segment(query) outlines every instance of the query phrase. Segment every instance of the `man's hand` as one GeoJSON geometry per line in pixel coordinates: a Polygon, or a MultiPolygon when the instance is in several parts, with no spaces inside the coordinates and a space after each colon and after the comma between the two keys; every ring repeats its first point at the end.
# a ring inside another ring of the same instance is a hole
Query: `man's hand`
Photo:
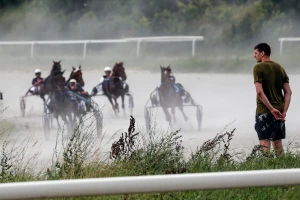
{"type": "Polygon", "coordinates": [[[286,112],[283,112],[282,114],[285,119],[286,116],[286,112]]]}
{"type": "Polygon", "coordinates": [[[268,99],[264,93],[262,86],[262,84],[257,82],[256,81],[255,85],[257,93],[257,94],[260,99],[268,109],[269,110],[270,110],[272,114],[275,118],[277,120],[285,121],[285,113],[284,115],[278,110],[273,107],[270,103],[268,99]]]}
{"type": "Polygon", "coordinates": [[[33,85],[35,86],[40,85],[38,84],[42,83],[42,81],[38,81],[33,85]]]}
{"type": "Polygon", "coordinates": [[[275,109],[271,110],[272,115],[274,116],[276,120],[286,121],[285,120],[285,116],[278,110],[274,108],[275,109]]]}

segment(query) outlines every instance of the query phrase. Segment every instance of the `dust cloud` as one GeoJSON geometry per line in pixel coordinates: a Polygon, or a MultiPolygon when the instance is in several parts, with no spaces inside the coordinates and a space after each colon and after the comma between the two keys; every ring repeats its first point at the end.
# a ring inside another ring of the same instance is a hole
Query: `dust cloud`
{"type": "MultiPolygon", "coordinates": [[[[222,133],[236,129],[233,140],[231,142],[231,149],[236,152],[250,152],[255,144],[259,144],[254,127],[255,101],[255,93],[252,75],[217,74],[182,74],[174,72],[177,82],[181,83],[197,103],[203,107],[203,113],[202,130],[197,132],[196,113],[195,108],[183,108],[189,117],[189,121],[185,122],[180,112],[176,108],[177,125],[172,129],[167,125],[163,111],[159,109],[154,110],[155,121],[159,129],[164,131],[160,134],[181,129],[180,133],[183,137],[183,143],[187,150],[187,154],[195,150],[207,140],[212,138],[218,133],[222,133]]],[[[39,157],[35,161],[40,162],[40,165],[49,165],[56,145],[57,128],[55,123],[51,133],[51,137],[50,141],[46,141],[44,136],[42,124],[43,104],[41,99],[35,96],[27,98],[26,105],[26,115],[23,119],[20,114],[19,99],[27,90],[33,77],[33,71],[22,70],[8,72],[3,70],[0,74],[1,89],[4,93],[4,107],[8,107],[6,111],[0,117],[9,121],[14,124],[14,128],[10,134],[10,138],[14,140],[18,137],[18,141],[30,136],[32,148],[27,149],[29,154],[40,153],[39,157]]],[[[151,92],[160,84],[160,73],[153,73],[145,71],[131,70],[127,70],[128,81],[127,82],[133,95],[135,104],[133,116],[136,120],[138,129],[145,132],[144,108],[151,92]]],[[[128,98],[125,98],[125,103],[127,115],[123,116],[122,111],[117,118],[114,114],[110,104],[105,96],[93,98],[103,110],[104,118],[104,131],[105,133],[101,148],[105,152],[109,152],[112,142],[119,137],[122,132],[126,132],[129,125],[129,121],[128,98]]],[[[292,100],[287,116],[286,127],[287,125],[287,138],[284,142],[285,146],[291,142],[296,146],[299,139],[297,117],[300,110],[296,103],[300,97],[297,93],[293,95],[292,100]]],[[[90,92],[95,85],[99,83],[99,80],[102,73],[102,69],[96,70],[91,70],[83,68],[83,76],[86,83],[85,90],[90,92]]],[[[292,90],[299,83],[299,75],[291,75],[290,76],[292,90]]],[[[70,71],[69,69],[65,72],[67,77],[70,71]]],[[[47,73],[43,72],[44,78],[47,73]]]]}
{"type": "MultiPolygon", "coordinates": [[[[98,84],[103,73],[103,68],[107,65],[112,66],[114,62],[124,61],[128,78],[127,82],[133,95],[135,104],[133,115],[139,128],[145,132],[144,108],[150,94],[160,83],[160,73],[159,65],[168,65],[171,61],[178,69],[192,65],[196,68],[206,67],[215,68],[217,73],[223,66],[222,60],[219,66],[215,66],[209,63],[196,63],[194,58],[180,67],[179,59],[191,55],[191,42],[172,44],[141,44],[141,57],[136,64],[132,62],[136,55],[136,43],[128,44],[89,44],[87,48],[87,60],[80,59],[83,53],[83,45],[34,45],[34,59],[30,59],[30,46],[0,46],[1,57],[0,70],[0,90],[4,95],[4,107],[8,108],[1,114],[1,118],[7,120],[15,126],[8,137],[21,143],[25,138],[31,136],[28,154],[40,153],[39,157],[34,161],[39,162],[39,166],[50,165],[55,147],[57,132],[55,122],[50,141],[45,140],[42,124],[43,104],[41,99],[35,96],[27,98],[26,105],[26,116],[22,119],[19,104],[19,98],[30,88],[34,69],[38,68],[42,69],[42,76],[45,77],[49,74],[53,60],[62,60],[62,68],[66,70],[65,77],[69,76],[72,64],[76,67],[81,63],[86,84],[84,89],[90,92],[94,86],[98,84]],[[162,59],[169,56],[168,61],[162,59]],[[136,65],[135,69],[130,67],[136,65]]],[[[250,67],[247,74],[211,73],[180,73],[176,70],[173,70],[177,82],[181,83],[197,103],[203,107],[202,131],[197,131],[195,108],[183,108],[190,119],[185,123],[180,112],[176,109],[177,123],[173,129],[169,128],[161,109],[154,110],[157,126],[164,133],[181,129],[184,145],[188,154],[209,139],[213,138],[216,134],[236,129],[231,145],[231,149],[237,152],[250,152],[255,144],[259,144],[254,127],[254,119],[256,103],[256,96],[250,67]]],[[[87,15],[79,21],[68,19],[71,27],[63,27],[51,16],[45,16],[42,7],[31,10],[25,6],[17,9],[13,12],[8,12],[3,20],[12,26],[6,30],[1,30],[1,40],[34,40],[107,39],[130,37],[138,34],[128,28],[120,26],[118,36],[111,32],[101,32],[101,27],[106,23],[112,22],[116,13],[106,16],[105,20],[96,28],[92,17],[87,15]]],[[[205,37],[205,43],[199,42],[196,46],[196,55],[199,60],[211,57],[210,61],[215,60],[219,57],[224,57],[229,60],[232,67],[241,67],[236,61],[244,59],[247,66],[255,66],[251,58],[254,44],[246,46],[242,49],[233,49],[224,44],[211,44],[210,40],[205,37]]],[[[111,143],[117,139],[121,133],[127,131],[129,124],[128,98],[124,98],[127,111],[127,115],[115,116],[106,97],[96,97],[95,100],[103,110],[105,135],[101,148],[105,152],[109,152],[111,143]]],[[[294,92],[289,110],[287,114],[287,138],[284,142],[285,146],[291,142],[296,145],[299,140],[298,131],[299,125],[297,117],[300,110],[296,103],[300,100],[300,95],[294,92]]],[[[266,37],[272,34],[271,30],[262,35],[260,39],[266,39],[277,54],[279,45],[276,36],[266,37]]],[[[292,74],[287,71],[290,77],[292,91],[300,84],[300,75],[292,74]]],[[[140,5],[134,5],[133,10],[138,11],[140,5]]],[[[151,33],[156,36],[162,33],[151,33]]],[[[253,41],[244,41],[248,44],[253,41]]],[[[208,37],[212,32],[207,32],[208,37]]]]}

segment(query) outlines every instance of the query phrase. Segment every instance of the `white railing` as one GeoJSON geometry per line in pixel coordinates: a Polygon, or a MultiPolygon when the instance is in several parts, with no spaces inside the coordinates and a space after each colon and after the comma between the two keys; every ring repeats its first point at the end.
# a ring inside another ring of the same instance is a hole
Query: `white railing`
{"type": "Polygon", "coordinates": [[[0,113],[3,112],[3,94],[0,90],[0,113]]]}
{"type": "Polygon", "coordinates": [[[131,42],[137,42],[137,51],[136,56],[139,57],[140,48],[140,44],[143,42],[177,42],[188,41],[192,41],[192,56],[195,56],[195,47],[196,41],[203,41],[205,37],[201,36],[163,36],[161,37],[149,37],[131,38],[125,38],[126,41],[131,42]]]}
{"type": "Polygon", "coordinates": [[[0,45],[30,45],[31,47],[31,58],[33,58],[34,54],[34,46],[40,44],[83,44],[83,59],[84,57],[85,59],[86,55],[87,44],[98,43],[98,44],[103,43],[120,43],[137,42],[137,49],[136,56],[139,57],[140,53],[140,44],[143,42],[175,42],[188,41],[192,41],[192,56],[195,56],[195,45],[196,41],[203,41],[205,37],[201,36],[164,36],[160,37],[144,37],[130,38],[118,39],[96,40],[82,40],[56,41],[9,41],[1,42],[0,40],[0,45]]]}
{"type": "Polygon", "coordinates": [[[121,194],[147,193],[158,192],[169,192],[195,190],[222,189],[258,187],[273,186],[300,185],[300,169],[279,169],[275,170],[263,170],[223,172],[199,173],[172,175],[138,176],[105,178],[85,179],[69,180],[47,181],[4,183],[0,184],[0,200],[22,199],[45,198],[73,197],[86,196],[116,195],[121,194]]]}
{"type": "Polygon", "coordinates": [[[296,37],[290,37],[288,38],[280,38],[278,39],[280,43],[280,56],[282,56],[283,48],[283,42],[287,41],[291,41],[289,42],[294,41],[300,41],[300,38],[296,37]]]}

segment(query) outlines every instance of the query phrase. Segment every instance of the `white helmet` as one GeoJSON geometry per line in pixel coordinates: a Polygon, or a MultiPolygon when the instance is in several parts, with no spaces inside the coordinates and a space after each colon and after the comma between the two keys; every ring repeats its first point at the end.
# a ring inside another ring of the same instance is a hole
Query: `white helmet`
{"type": "Polygon", "coordinates": [[[36,74],[37,73],[41,73],[41,70],[39,69],[37,69],[33,72],[36,74]]]}
{"type": "Polygon", "coordinates": [[[110,67],[108,66],[104,68],[104,72],[108,71],[112,71],[110,67]]]}
{"type": "Polygon", "coordinates": [[[72,79],[68,82],[72,83],[76,83],[78,82],[74,79],[72,79]]]}

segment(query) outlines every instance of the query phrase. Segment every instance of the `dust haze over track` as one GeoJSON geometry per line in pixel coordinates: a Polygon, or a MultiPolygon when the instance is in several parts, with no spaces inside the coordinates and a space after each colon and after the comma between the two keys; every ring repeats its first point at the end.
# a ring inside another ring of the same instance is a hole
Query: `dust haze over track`
{"type": "MultiPolygon", "coordinates": [[[[17,142],[21,143],[26,137],[31,136],[28,154],[42,152],[36,160],[40,166],[50,164],[55,147],[57,131],[52,129],[50,142],[45,140],[42,124],[43,104],[39,97],[31,97],[27,99],[25,119],[20,117],[19,97],[25,94],[26,90],[30,87],[34,69],[38,68],[42,69],[42,76],[45,77],[49,74],[53,60],[62,60],[62,68],[66,70],[64,77],[68,78],[72,64],[76,67],[81,64],[83,68],[83,76],[86,83],[85,90],[90,92],[94,86],[98,84],[103,73],[103,68],[107,65],[113,66],[114,62],[123,61],[128,77],[128,83],[133,94],[135,105],[133,116],[136,120],[137,126],[143,130],[145,126],[144,113],[144,107],[151,93],[160,83],[160,65],[166,66],[170,64],[176,77],[176,81],[182,84],[196,102],[203,107],[202,131],[197,131],[196,120],[196,110],[192,108],[183,108],[191,121],[185,122],[180,112],[176,108],[176,113],[178,124],[174,130],[170,130],[166,121],[162,108],[154,111],[159,134],[180,129],[183,136],[183,145],[189,150],[194,150],[204,142],[214,137],[218,133],[231,130],[236,128],[230,148],[237,152],[250,152],[254,145],[259,144],[254,127],[254,122],[256,94],[251,73],[254,65],[251,55],[253,45],[236,44],[237,41],[247,44],[257,43],[257,40],[266,40],[271,45],[273,54],[278,54],[279,45],[276,34],[283,36],[299,34],[298,21],[285,24],[284,20],[279,23],[277,16],[266,21],[264,15],[252,18],[248,9],[256,15],[256,9],[242,5],[243,11],[241,16],[236,14],[237,7],[218,5],[208,9],[207,15],[213,17],[209,20],[204,14],[205,23],[199,18],[197,23],[186,24],[178,23],[173,15],[162,17],[162,27],[172,30],[179,28],[174,33],[158,29],[154,31],[148,27],[148,19],[139,17],[143,12],[143,2],[137,0],[138,4],[127,4],[133,12],[134,16],[127,16],[114,6],[110,9],[101,6],[101,1],[93,0],[94,4],[82,4],[81,9],[102,7],[105,12],[86,12],[78,19],[71,18],[72,12],[59,11],[66,6],[53,5],[53,11],[47,12],[44,6],[26,4],[14,10],[3,10],[0,35],[1,40],[15,41],[20,40],[52,40],[121,38],[126,37],[190,34],[203,35],[206,42],[199,42],[196,46],[196,56],[199,60],[192,58],[185,63],[174,57],[191,56],[191,43],[141,44],[141,51],[142,61],[132,62],[136,52],[136,44],[117,44],[87,45],[87,61],[81,60],[83,45],[35,45],[34,56],[41,57],[36,59],[30,59],[30,46],[1,46],[0,79],[0,91],[4,92],[4,105],[9,107],[0,117],[15,125],[9,138],[13,140],[18,138],[17,142]],[[256,32],[251,40],[245,39],[248,34],[247,27],[241,26],[241,34],[236,36],[226,27],[240,21],[249,23],[254,25],[263,24],[263,30],[248,26],[256,32]],[[237,20],[233,21],[226,18],[226,22],[213,23],[217,15],[213,12],[219,13],[220,8],[225,9],[237,20]],[[179,73],[180,68],[190,68],[186,71],[209,71],[213,72],[240,71],[247,72],[249,74],[179,73]],[[144,22],[146,26],[138,31],[135,22],[144,22]],[[133,69],[130,65],[139,63],[143,63],[133,69]],[[163,56],[169,57],[169,61],[158,58],[163,56]],[[226,58],[228,63],[218,58],[226,58]],[[100,14],[99,20],[94,14],[100,14]]],[[[97,97],[96,102],[103,108],[105,137],[100,148],[105,152],[109,151],[111,143],[118,139],[121,133],[127,131],[129,121],[128,98],[125,97],[127,116],[115,117],[111,106],[106,97],[97,97]]],[[[286,126],[287,130],[287,139],[283,141],[286,148],[286,143],[299,141],[298,131],[299,127],[298,119],[300,95],[296,92],[296,87],[300,82],[300,75],[291,74],[287,69],[293,92],[291,104],[287,116],[286,126]]],[[[298,71],[298,59],[296,55],[293,59],[287,58],[284,67],[289,67],[292,59],[296,64],[292,71],[298,71]]],[[[290,53],[298,52],[298,45],[292,49],[290,44],[284,48],[290,53]]],[[[173,7],[166,3],[168,9],[173,7]]],[[[185,17],[181,13],[178,18],[185,17]]],[[[146,5],[145,10],[151,9],[146,5]]]]}
{"type": "MultiPolygon", "coordinates": [[[[183,137],[183,141],[188,153],[192,150],[196,150],[197,146],[201,146],[206,140],[213,138],[216,134],[236,128],[235,134],[231,143],[231,149],[237,152],[250,152],[254,145],[258,145],[258,140],[254,129],[255,99],[255,90],[252,75],[248,74],[241,75],[237,74],[207,74],[187,73],[183,74],[174,72],[177,82],[181,83],[197,103],[203,106],[203,113],[202,130],[199,132],[196,125],[196,110],[188,107],[184,108],[186,113],[189,117],[189,121],[185,122],[180,112],[176,108],[177,125],[173,130],[169,129],[162,109],[154,110],[155,121],[161,134],[181,129],[180,133],[183,137]]],[[[51,133],[51,137],[50,141],[46,141],[44,135],[42,125],[43,103],[39,97],[31,97],[27,99],[26,114],[25,118],[20,118],[19,97],[23,95],[30,86],[31,81],[34,75],[31,69],[19,69],[15,71],[1,71],[0,76],[1,89],[4,93],[4,105],[9,107],[1,116],[2,119],[6,119],[15,124],[13,131],[10,134],[10,139],[15,139],[19,137],[18,142],[31,135],[32,146],[28,149],[28,153],[40,152],[40,156],[35,161],[45,165],[51,161],[56,142],[57,131],[54,128],[51,133]]],[[[133,116],[136,120],[138,129],[144,130],[145,126],[144,113],[144,107],[148,99],[150,94],[160,83],[160,69],[157,65],[157,72],[153,73],[142,70],[136,70],[126,69],[126,62],[124,62],[128,78],[127,82],[133,94],[135,104],[133,116]]],[[[95,100],[103,110],[104,116],[104,129],[105,133],[104,140],[100,148],[105,152],[109,151],[112,143],[117,140],[122,132],[126,132],[129,125],[129,121],[128,98],[125,97],[125,105],[128,113],[124,117],[121,111],[119,117],[115,117],[110,104],[106,97],[101,97],[96,97],[95,100]]],[[[300,95],[294,92],[289,110],[287,116],[286,126],[287,128],[287,139],[283,141],[285,145],[292,141],[297,144],[299,140],[298,130],[297,115],[300,111],[300,109],[295,102],[300,101],[300,95]]],[[[100,77],[103,73],[103,68],[89,70],[88,67],[83,66],[83,77],[86,83],[85,90],[90,92],[95,85],[99,83],[100,77]]],[[[292,89],[300,83],[300,76],[289,74],[291,82],[292,89]]],[[[71,66],[67,66],[62,63],[62,68],[66,70],[65,77],[69,76],[71,66]]],[[[49,70],[42,70],[42,76],[46,77],[50,71],[51,65],[49,65],[49,70]]],[[[120,98],[117,102],[121,103],[120,98]]],[[[56,128],[56,122],[53,127],[56,128]]]]}

